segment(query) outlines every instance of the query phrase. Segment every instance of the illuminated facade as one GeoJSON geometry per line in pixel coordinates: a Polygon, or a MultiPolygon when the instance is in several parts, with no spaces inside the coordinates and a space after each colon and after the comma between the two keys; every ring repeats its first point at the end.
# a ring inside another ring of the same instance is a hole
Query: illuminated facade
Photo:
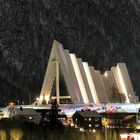
{"type": "Polygon", "coordinates": [[[103,75],[99,70],[95,70],[93,66],[89,66],[87,62],[82,62],[81,58],[77,58],[75,54],[71,53],[67,50],[63,49],[63,45],[56,41],[54,41],[47,68],[42,88],[40,96],[40,103],[42,99],[47,99],[47,104],[50,98],[55,99],[57,99],[58,104],[59,103],[61,99],[67,99],[71,100],[72,103],[133,103],[137,102],[137,99],[134,93],[134,92],[129,76],[125,63],[119,63],[116,67],[112,67],[110,71],[106,71],[103,75]],[[67,93],[69,94],[61,96],[60,95],[60,80],[62,75],[66,85],[67,93]],[[52,94],[52,90],[54,86],[54,82],[55,84],[56,94],[54,97],[52,94]]]}

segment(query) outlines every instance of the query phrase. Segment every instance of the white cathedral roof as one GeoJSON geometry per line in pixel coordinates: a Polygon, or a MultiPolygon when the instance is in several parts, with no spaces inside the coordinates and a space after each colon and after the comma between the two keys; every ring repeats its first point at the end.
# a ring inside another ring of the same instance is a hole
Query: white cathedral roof
{"type": "Polygon", "coordinates": [[[60,94],[59,86],[60,86],[57,80],[59,80],[59,71],[63,74],[68,92],[69,95],[73,103],[109,103],[120,102],[131,103],[136,102],[136,98],[129,76],[126,65],[125,63],[118,63],[116,67],[112,67],[110,71],[107,71],[103,74],[101,74],[100,70],[95,70],[93,66],[89,66],[88,62],[83,62],[81,58],[77,58],[75,54],[74,53],[70,53],[69,50],[65,50],[60,42],[54,41],[53,44],[48,64],[43,84],[40,96],[40,99],[44,98],[48,100],[51,96],[54,81],[56,81],[53,79],[57,79],[56,82],[57,82],[56,91],[60,94]]]}

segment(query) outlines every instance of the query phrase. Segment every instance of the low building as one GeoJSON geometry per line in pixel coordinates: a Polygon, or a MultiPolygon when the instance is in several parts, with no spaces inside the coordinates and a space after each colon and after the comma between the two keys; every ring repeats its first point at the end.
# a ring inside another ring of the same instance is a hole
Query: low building
{"type": "Polygon", "coordinates": [[[99,128],[102,126],[102,117],[97,111],[93,110],[94,111],[76,111],[76,112],[73,116],[73,122],[75,126],[76,127],[85,129],[89,130],[99,128]]]}
{"type": "Polygon", "coordinates": [[[25,108],[19,107],[21,108],[14,108],[10,110],[10,115],[9,116],[10,118],[14,118],[21,119],[26,121],[36,123],[34,124],[39,124],[40,120],[41,120],[41,116],[40,113],[36,112],[34,109],[30,108],[25,108]]]}

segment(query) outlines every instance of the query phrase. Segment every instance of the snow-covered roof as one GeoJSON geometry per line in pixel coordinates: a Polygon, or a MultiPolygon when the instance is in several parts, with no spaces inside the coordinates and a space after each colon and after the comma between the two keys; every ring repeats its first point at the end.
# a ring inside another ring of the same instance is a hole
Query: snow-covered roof
{"type": "Polygon", "coordinates": [[[19,115],[40,115],[40,113],[36,112],[34,109],[30,108],[15,108],[14,111],[19,115]]]}

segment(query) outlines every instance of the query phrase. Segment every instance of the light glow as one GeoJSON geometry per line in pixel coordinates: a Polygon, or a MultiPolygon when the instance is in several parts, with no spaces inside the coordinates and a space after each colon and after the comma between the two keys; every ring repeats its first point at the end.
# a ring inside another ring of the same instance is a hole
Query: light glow
{"type": "Polygon", "coordinates": [[[117,71],[120,83],[120,85],[124,94],[125,94],[127,104],[128,103],[130,103],[130,101],[128,97],[128,94],[126,89],[125,84],[123,80],[122,74],[119,67],[117,65],[117,71]]]}
{"type": "Polygon", "coordinates": [[[40,98],[41,102],[43,99],[43,95],[41,95],[40,98]]]}
{"type": "Polygon", "coordinates": [[[94,83],[93,82],[90,70],[88,64],[85,62],[83,62],[83,65],[87,79],[90,89],[92,96],[92,97],[94,101],[94,103],[100,102],[99,101],[95,87],[94,83]]]}
{"type": "Polygon", "coordinates": [[[128,138],[128,134],[120,134],[120,137],[124,139],[124,138],[128,138]]]}
{"type": "Polygon", "coordinates": [[[45,100],[47,101],[47,104],[49,100],[49,96],[45,96],[45,100]]]}
{"type": "Polygon", "coordinates": [[[106,73],[105,71],[104,75],[107,79],[108,74],[107,76],[107,71],[106,73]]]}
{"type": "Polygon", "coordinates": [[[29,116],[29,120],[32,120],[33,119],[32,116],[29,116]]]}
{"type": "Polygon", "coordinates": [[[81,92],[84,103],[89,103],[89,100],[88,99],[86,90],[84,84],[80,70],[75,56],[74,54],[70,54],[70,56],[74,70],[76,77],[76,78],[78,82],[79,87],[81,92]]]}
{"type": "Polygon", "coordinates": [[[38,100],[36,98],[37,102],[39,100],[41,103],[44,99],[47,103],[48,105],[49,97],[49,96],[44,95],[40,95],[40,99],[39,97],[38,100]]]}
{"type": "Polygon", "coordinates": [[[124,139],[128,139],[128,137],[134,140],[140,140],[140,134],[138,133],[131,133],[129,134],[120,134],[120,138],[123,140],[124,139]]]}
{"type": "Polygon", "coordinates": [[[71,123],[72,128],[74,125],[74,123],[71,123]]]}
{"type": "Polygon", "coordinates": [[[93,125],[89,124],[89,128],[90,127],[93,125]]]}
{"type": "Polygon", "coordinates": [[[80,128],[80,131],[83,132],[84,132],[84,128],[80,128]]]}
{"type": "Polygon", "coordinates": [[[14,106],[14,102],[10,102],[9,105],[10,107],[14,106]]]}

